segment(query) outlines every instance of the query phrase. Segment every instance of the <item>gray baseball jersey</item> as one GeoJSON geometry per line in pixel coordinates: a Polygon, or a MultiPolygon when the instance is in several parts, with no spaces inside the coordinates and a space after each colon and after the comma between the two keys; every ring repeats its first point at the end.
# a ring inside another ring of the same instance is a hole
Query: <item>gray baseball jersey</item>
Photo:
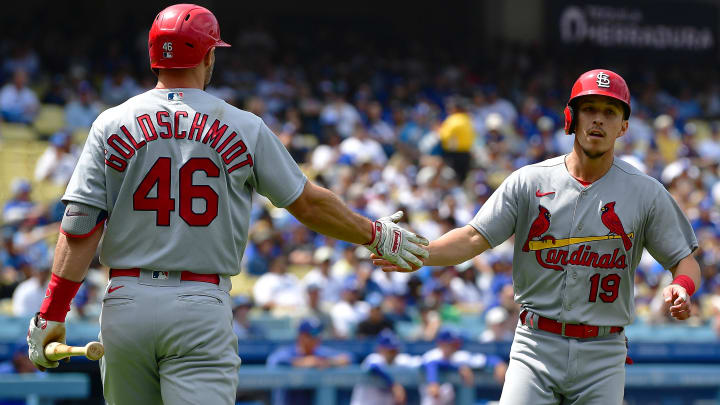
{"type": "Polygon", "coordinates": [[[113,268],[141,268],[171,271],[186,270],[198,273],[237,274],[247,239],[250,209],[253,190],[267,197],[277,207],[286,207],[302,193],[306,178],[278,139],[256,115],[235,108],[199,89],[152,89],[102,113],[94,123],[63,200],[80,202],[106,210],[109,215],[100,257],[102,263],[113,268]]]}
{"type": "Polygon", "coordinates": [[[645,247],[664,268],[671,268],[698,247],[691,225],[677,204],[660,183],[617,158],[607,174],[586,188],[570,175],[565,165],[565,155],[521,168],[509,176],[482,207],[470,223],[494,248],[515,233],[513,272],[515,300],[525,308],[539,315],[563,322],[607,326],[623,326],[632,323],[634,312],[634,273],[645,247]]]}
{"type": "MultiPolygon", "coordinates": [[[[515,234],[513,273],[515,300],[529,311],[528,317],[542,316],[566,323],[578,323],[597,326],[623,326],[632,322],[634,313],[634,273],[645,247],[665,268],[671,268],[698,246],[689,222],[673,199],[660,183],[617,158],[603,177],[586,187],[571,176],[565,165],[565,155],[517,170],[505,181],[480,210],[470,224],[483,235],[493,248],[515,234]]],[[[624,362],[627,351],[623,332],[582,339],[569,338],[538,329],[538,323],[529,322],[517,326],[500,405],[528,403],[539,405],[575,404],[594,405],[621,404],[625,377],[624,362]]]]}

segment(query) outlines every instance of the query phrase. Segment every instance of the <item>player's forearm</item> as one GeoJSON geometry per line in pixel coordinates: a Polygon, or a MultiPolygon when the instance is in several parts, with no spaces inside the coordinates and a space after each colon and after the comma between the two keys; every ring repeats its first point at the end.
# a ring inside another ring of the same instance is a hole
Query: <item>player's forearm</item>
{"type": "Polygon", "coordinates": [[[489,248],[489,244],[482,235],[469,225],[452,230],[442,236],[436,240],[431,242],[428,248],[429,252],[429,258],[423,263],[427,266],[444,266],[455,265],[466,261],[480,254],[489,248]]]}
{"type": "Polygon", "coordinates": [[[287,208],[290,213],[306,226],[314,231],[336,239],[358,244],[368,243],[372,238],[372,222],[366,218],[350,210],[335,194],[328,190],[308,182],[301,196],[287,208]]]}
{"type": "Polygon", "coordinates": [[[78,282],[82,281],[86,274],[90,263],[95,254],[98,245],[102,235],[102,228],[96,230],[93,234],[85,238],[70,238],[60,233],[55,253],[52,272],[58,276],[68,280],[78,282]]]}
{"type": "Polygon", "coordinates": [[[675,267],[670,269],[675,279],[679,276],[683,275],[687,276],[691,278],[695,286],[696,291],[700,287],[701,281],[701,273],[699,265],[692,254],[686,257],[679,262],[675,267]]]}

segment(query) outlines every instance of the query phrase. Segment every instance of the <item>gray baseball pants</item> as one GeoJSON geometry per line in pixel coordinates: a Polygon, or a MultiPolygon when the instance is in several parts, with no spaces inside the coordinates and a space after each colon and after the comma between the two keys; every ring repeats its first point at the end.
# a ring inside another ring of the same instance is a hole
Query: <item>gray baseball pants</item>
{"type": "Polygon", "coordinates": [[[533,404],[538,405],[619,405],[623,402],[625,376],[625,361],[627,353],[624,333],[614,334],[596,338],[578,339],[565,337],[519,324],[516,330],[510,354],[510,360],[499,405],[533,404]]]}
{"type": "Polygon", "coordinates": [[[100,341],[105,345],[105,355],[100,361],[104,395],[109,405],[148,404],[178,405],[183,404],[234,404],[238,378],[238,369],[241,362],[237,352],[237,339],[231,327],[232,317],[228,277],[221,277],[220,285],[194,281],[180,281],[180,272],[170,272],[159,278],[156,271],[142,270],[139,277],[115,277],[111,279],[104,298],[100,321],[100,341]]]}

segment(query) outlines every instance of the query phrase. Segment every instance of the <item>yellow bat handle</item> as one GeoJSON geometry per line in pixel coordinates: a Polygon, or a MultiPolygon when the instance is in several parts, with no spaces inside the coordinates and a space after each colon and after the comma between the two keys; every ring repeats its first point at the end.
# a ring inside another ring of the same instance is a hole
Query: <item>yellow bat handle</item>
{"type": "Polygon", "coordinates": [[[104,346],[99,342],[89,342],[85,347],[70,346],[57,342],[52,342],[44,347],[44,353],[46,358],[51,361],[56,361],[67,357],[76,356],[84,356],[91,360],[99,360],[104,354],[104,346]]]}

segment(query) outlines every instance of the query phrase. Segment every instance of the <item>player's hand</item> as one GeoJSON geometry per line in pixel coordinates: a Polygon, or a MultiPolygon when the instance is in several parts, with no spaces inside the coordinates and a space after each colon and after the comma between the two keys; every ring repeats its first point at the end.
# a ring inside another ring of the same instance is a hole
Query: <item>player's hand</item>
{"type": "Polygon", "coordinates": [[[30,321],[27,337],[28,349],[28,356],[31,361],[39,370],[44,371],[48,368],[55,368],[59,366],[59,361],[51,361],[47,360],[44,354],[44,349],[47,344],[51,342],[57,342],[66,343],[66,334],[65,323],[45,320],[37,313],[30,321]]]}
{"type": "Polygon", "coordinates": [[[434,382],[427,385],[427,393],[430,397],[435,398],[439,398],[440,394],[440,385],[436,382],[434,382]]]}
{"type": "Polygon", "coordinates": [[[684,287],[676,284],[671,284],[663,289],[664,305],[665,311],[669,311],[670,315],[674,318],[680,320],[687,320],[690,316],[690,299],[684,287]]]}
{"type": "Polygon", "coordinates": [[[472,386],[474,383],[474,376],[473,372],[471,368],[467,366],[461,366],[459,369],[459,373],[462,378],[464,384],[468,386],[472,386]]]}
{"type": "Polygon", "coordinates": [[[392,392],[393,400],[395,405],[404,405],[406,402],[406,392],[403,386],[398,383],[394,383],[391,388],[392,392]]]}
{"type": "Polygon", "coordinates": [[[422,259],[428,258],[428,252],[423,246],[429,245],[429,241],[423,237],[415,234],[404,229],[396,223],[404,216],[401,210],[392,215],[375,220],[373,228],[373,238],[369,243],[364,245],[367,248],[377,257],[386,261],[397,270],[382,270],[387,271],[400,271],[409,272],[414,271],[423,266],[422,259]]]}

